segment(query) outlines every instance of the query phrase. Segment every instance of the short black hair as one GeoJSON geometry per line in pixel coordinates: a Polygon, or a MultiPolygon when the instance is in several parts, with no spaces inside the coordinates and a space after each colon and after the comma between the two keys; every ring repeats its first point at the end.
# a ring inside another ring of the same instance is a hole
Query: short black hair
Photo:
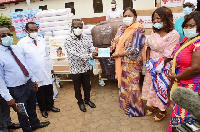
{"type": "Polygon", "coordinates": [[[195,19],[194,20],[197,26],[197,31],[199,31],[200,33],[200,12],[198,11],[194,11],[188,15],[186,15],[186,17],[182,25],[182,28],[184,28],[187,22],[191,20],[191,19],[195,19]]]}
{"type": "Polygon", "coordinates": [[[73,23],[76,21],[80,21],[82,23],[84,22],[80,19],[73,19],[72,21],[72,25],[73,27],[73,23]]]}
{"type": "Polygon", "coordinates": [[[123,14],[124,16],[124,13],[128,10],[129,10],[133,13],[136,18],[137,16],[136,10],[130,7],[128,7],[124,10],[123,14]]]}
{"type": "Polygon", "coordinates": [[[26,22],[25,29],[28,30],[28,25],[30,24],[34,24],[38,25],[34,22],[28,22],[27,24],[26,22]]]}
{"type": "MultiPolygon", "coordinates": [[[[158,8],[153,12],[152,17],[152,23],[154,19],[154,14],[157,13],[161,19],[163,23],[163,28],[166,30],[164,31],[168,33],[174,29],[173,17],[172,10],[170,8],[163,6],[159,8],[158,8]]],[[[159,30],[153,27],[153,30],[154,32],[157,31],[159,30]]]]}
{"type": "Polygon", "coordinates": [[[60,47],[56,50],[62,50],[62,48],[60,47]]]}

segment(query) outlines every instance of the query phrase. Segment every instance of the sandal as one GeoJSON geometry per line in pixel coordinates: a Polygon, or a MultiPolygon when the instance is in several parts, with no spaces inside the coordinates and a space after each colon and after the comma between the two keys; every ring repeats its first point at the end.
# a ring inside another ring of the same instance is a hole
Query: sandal
{"type": "Polygon", "coordinates": [[[153,105],[151,108],[147,110],[146,115],[146,116],[150,116],[157,111],[157,107],[153,107],[153,105]]]}
{"type": "Polygon", "coordinates": [[[165,110],[165,113],[163,113],[159,112],[154,118],[154,122],[158,122],[162,120],[166,117],[167,113],[165,110]],[[159,115],[162,116],[158,118],[157,116],[159,115]]]}

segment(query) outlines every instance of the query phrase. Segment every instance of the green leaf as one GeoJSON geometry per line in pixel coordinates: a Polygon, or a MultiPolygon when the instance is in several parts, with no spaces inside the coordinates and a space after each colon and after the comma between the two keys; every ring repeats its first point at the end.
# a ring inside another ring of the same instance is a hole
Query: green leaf
{"type": "Polygon", "coordinates": [[[1,13],[0,20],[0,25],[5,27],[10,28],[12,25],[12,21],[10,17],[5,16],[2,14],[1,13]]]}

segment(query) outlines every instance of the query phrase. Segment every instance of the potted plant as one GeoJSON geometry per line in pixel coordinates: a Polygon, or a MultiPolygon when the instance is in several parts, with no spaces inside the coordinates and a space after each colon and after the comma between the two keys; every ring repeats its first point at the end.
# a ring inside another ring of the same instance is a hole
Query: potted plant
{"type": "Polygon", "coordinates": [[[5,16],[2,14],[1,13],[0,20],[0,25],[6,27],[10,29],[12,25],[12,21],[10,17],[5,16]]]}

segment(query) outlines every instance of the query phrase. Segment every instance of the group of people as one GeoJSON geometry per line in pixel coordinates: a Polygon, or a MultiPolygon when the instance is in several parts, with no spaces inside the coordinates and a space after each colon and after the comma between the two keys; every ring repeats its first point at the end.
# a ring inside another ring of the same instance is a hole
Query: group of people
{"type": "Polygon", "coordinates": [[[46,118],[49,116],[47,111],[60,112],[60,109],[54,107],[53,94],[53,90],[52,79],[53,69],[50,56],[47,48],[45,40],[42,38],[38,37],[38,29],[37,24],[33,22],[26,23],[26,31],[28,35],[24,38],[19,41],[17,45],[12,45],[13,41],[12,35],[9,29],[5,27],[1,26],[0,29],[0,86],[1,84],[0,91],[0,132],[8,132],[8,129],[19,128],[21,127],[24,132],[30,132],[35,130],[49,125],[50,123],[49,121],[45,122],[40,122],[37,117],[36,110],[36,97],[42,116],[46,118]],[[11,122],[9,106],[10,107],[17,111],[18,117],[20,124],[15,124],[11,122]],[[23,103],[27,112],[27,115],[23,113],[18,107],[18,103],[23,103]]]}
{"type": "MultiPolygon", "coordinates": [[[[151,116],[159,110],[158,114],[153,117],[154,122],[163,120],[167,114],[166,109],[173,105],[173,109],[171,117],[177,117],[183,121],[190,113],[176,104],[174,104],[170,101],[170,93],[172,85],[176,83],[180,86],[187,89],[191,89],[195,92],[200,93],[200,85],[199,87],[200,75],[200,12],[195,10],[198,1],[192,0],[185,0],[183,7],[184,17],[178,19],[174,27],[173,16],[171,9],[164,7],[157,8],[152,15],[153,30],[149,38],[146,41],[145,34],[145,30],[143,25],[136,22],[137,18],[137,14],[135,10],[129,7],[124,10],[123,15],[123,23],[119,28],[113,41],[110,46],[111,58],[115,58],[115,65],[116,79],[118,80],[119,98],[120,108],[122,108],[129,117],[147,116],[151,116]],[[143,56],[142,51],[146,46],[146,72],[141,92],[139,84],[140,75],[143,63],[143,56]],[[147,100],[147,105],[149,108],[145,114],[143,100],[147,100]]],[[[0,29],[0,82],[1,86],[0,91],[0,131],[7,132],[9,127],[16,128],[22,127],[24,132],[29,132],[49,125],[51,122],[40,122],[36,113],[36,98],[43,117],[48,117],[47,111],[59,112],[60,110],[54,107],[52,79],[53,69],[51,61],[47,47],[43,38],[37,37],[38,27],[34,22],[28,22],[26,26],[27,37],[20,40],[16,46],[12,45],[13,39],[9,29],[1,26],[0,29]],[[16,110],[16,103],[24,103],[28,116],[24,115],[18,111],[18,117],[20,124],[15,124],[11,122],[9,106],[16,110]]],[[[75,95],[79,107],[81,111],[86,112],[85,104],[89,105],[92,109],[97,106],[90,100],[91,83],[90,82],[90,68],[89,59],[102,59],[97,56],[98,49],[93,46],[91,41],[87,36],[82,33],[83,29],[83,22],[79,19],[72,20],[72,33],[67,37],[64,45],[66,50],[70,67],[70,72],[74,83],[75,95]],[[84,92],[84,99],[82,98],[81,89],[82,85],[84,92]]],[[[169,122],[168,132],[172,132],[175,127],[169,122]]],[[[116,10],[116,3],[111,3],[116,10]]]]}
{"type": "MultiPolygon", "coordinates": [[[[199,81],[200,71],[199,64],[200,66],[200,21],[199,23],[200,12],[196,11],[197,1],[193,0],[185,0],[183,7],[184,17],[179,18],[174,25],[173,20],[173,14],[170,8],[164,7],[157,8],[152,15],[153,30],[149,38],[146,41],[145,34],[145,30],[143,25],[136,22],[137,14],[135,10],[131,8],[126,8],[123,13],[123,23],[119,28],[114,39],[111,43],[110,49],[111,57],[115,59],[115,76],[118,81],[119,99],[120,106],[129,117],[147,116],[151,116],[158,111],[158,113],[152,118],[156,122],[163,120],[167,114],[166,109],[173,105],[173,109],[171,117],[176,117],[183,122],[184,118],[191,114],[186,110],[173,103],[170,99],[170,92],[173,92],[172,85],[177,82],[179,87],[180,86],[187,89],[191,89],[195,92],[200,93],[199,81]],[[140,73],[142,68],[143,56],[142,51],[146,46],[146,72],[141,93],[139,85],[140,73]],[[147,100],[146,104],[149,108],[145,115],[145,112],[142,100],[147,100]]],[[[83,101],[80,89],[82,83],[85,97],[84,98],[86,105],[89,97],[89,92],[91,89],[89,83],[89,59],[101,59],[96,56],[97,54],[98,48],[94,48],[88,38],[82,34],[83,22],[79,19],[77,19],[72,22],[73,35],[66,39],[65,47],[68,54],[70,69],[74,83],[75,93],[80,109],[85,112],[86,110],[83,101]]],[[[172,132],[175,127],[169,122],[168,132],[172,132]]],[[[112,1],[111,4],[114,8],[112,1]]]]}
{"type": "MultiPolygon", "coordinates": [[[[200,93],[200,89],[199,85],[200,79],[200,61],[200,21],[200,12],[195,10],[197,6],[197,0],[185,0],[183,6],[183,11],[185,15],[177,20],[174,27],[173,16],[171,9],[164,7],[157,8],[152,15],[153,30],[149,38],[145,41],[144,26],[136,22],[137,14],[135,10],[131,8],[125,8],[123,15],[123,20],[124,24],[120,26],[114,40],[110,48],[114,52],[110,58],[115,58],[115,65],[116,79],[118,80],[119,96],[120,107],[124,110],[127,115],[131,117],[142,116],[151,116],[159,110],[158,114],[153,117],[154,122],[163,120],[167,114],[166,110],[169,106],[173,106],[173,109],[171,117],[176,117],[183,122],[185,118],[190,114],[189,112],[170,101],[170,91],[173,92],[172,86],[176,81],[179,86],[187,89],[191,89],[195,92],[200,93]],[[139,82],[142,65],[142,51],[143,47],[146,48],[146,71],[142,89],[142,93],[140,93],[139,82]],[[149,108],[145,115],[142,100],[147,100],[146,104],[149,108]]],[[[167,132],[171,132],[175,128],[170,122],[167,132]]]]}

